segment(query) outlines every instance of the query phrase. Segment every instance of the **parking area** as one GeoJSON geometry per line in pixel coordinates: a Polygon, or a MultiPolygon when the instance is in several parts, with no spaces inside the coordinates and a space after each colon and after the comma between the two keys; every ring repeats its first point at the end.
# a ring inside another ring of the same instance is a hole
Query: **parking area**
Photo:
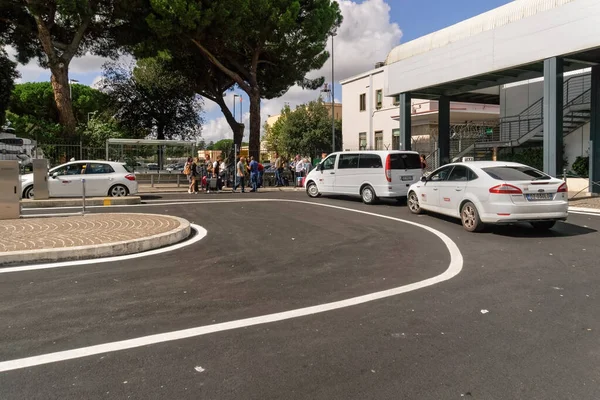
{"type": "MultiPolygon", "coordinates": [[[[600,370],[598,355],[600,276],[598,269],[600,216],[574,214],[547,233],[536,232],[527,225],[497,227],[478,234],[466,233],[458,221],[430,215],[416,216],[393,201],[369,207],[355,200],[333,198],[310,200],[304,193],[270,193],[251,195],[157,195],[143,199],[145,204],[110,208],[110,212],[166,214],[181,217],[208,230],[206,237],[188,246],[148,257],[112,262],[102,261],[29,271],[0,270],[0,399],[89,399],[102,398],[163,399],[504,399],[597,398],[600,370]]],[[[91,208],[90,212],[109,212],[104,208],[91,208]]],[[[48,214],[46,210],[26,212],[48,214]]]]}

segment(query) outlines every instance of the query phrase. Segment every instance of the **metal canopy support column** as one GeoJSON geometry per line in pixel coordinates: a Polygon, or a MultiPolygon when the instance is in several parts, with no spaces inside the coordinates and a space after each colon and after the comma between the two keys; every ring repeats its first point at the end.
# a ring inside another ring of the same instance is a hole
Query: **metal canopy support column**
{"type": "Polygon", "coordinates": [[[411,95],[409,92],[400,94],[399,99],[400,130],[400,150],[411,150],[411,130],[412,126],[411,117],[411,95]]]}
{"type": "Polygon", "coordinates": [[[552,176],[556,177],[562,174],[563,162],[563,59],[554,57],[544,60],[544,86],[543,109],[543,131],[544,163],[544,172],[552,176]]]}
{"type": "Polygon", "coordinates": [[[439,136],[438,141],[440,166],[450,163],[450,102],[449,97],[443,96],[439,98],[438,115],[438,128],[439,136]]]}
{"type": "Polygon", "coordinates": [[[600,185],[592,183],[595,182],[600,182],[600,66],[592,66],[591,83],[591,116],[590,133],[589,166],[590,192],[596,195],[600,195],[600,185]]]}

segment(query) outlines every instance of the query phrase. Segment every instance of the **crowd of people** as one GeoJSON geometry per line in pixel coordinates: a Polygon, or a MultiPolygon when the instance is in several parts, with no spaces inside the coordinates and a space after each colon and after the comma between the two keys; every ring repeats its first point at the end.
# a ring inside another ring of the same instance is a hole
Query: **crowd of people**
{"type": "MultiPolygon", "coordinates": [[[[188,157],[183,172],[187,177],[189,182],[188,193],[195,194],[205,190],[208,194],[212,191],[220,192],[228,183],[234,193],[241,187],[241,192],[245,192],[246,187],[250,187],[250,192],[256,192],[262,186],[265,169],[264,165],[251,157],[247,158],[242,156],[237,159],[232,170],[228,168],[222,157],[218,156],[216,160],[212,161],[209,154],[206,154],[204,159],[188,157]]],[[[308,158],[297,155],[289,162],[276,153],[275,158],[268,172],[274,172],[276,187],[288,186],[292,185],[303,186],[303,180],[313,167],[308,158]],[[295,180],[292,184],[285,173],[287,169],[295,180]]]]}

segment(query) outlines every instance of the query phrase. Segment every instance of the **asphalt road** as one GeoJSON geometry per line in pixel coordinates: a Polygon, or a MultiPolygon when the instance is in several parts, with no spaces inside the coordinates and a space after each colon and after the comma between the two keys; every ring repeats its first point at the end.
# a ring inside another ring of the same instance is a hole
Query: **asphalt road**
{"type": "Polygon", "coordinates": [[[368,207],[355,200],[324,198],[310,201],[303,193],[269,193],[237,195],[158,195],[145,199],[145,206],[121,208],[129,212],[161,213],[183,217],[207,229],[207,236],[195,244],[173,252],[126,261],[0,274],[0,362],[137,338],[315,306],[417,283],[444,273],[452,258],[444,243],[430,231],[400,221],[312,204],[270,200],[297,200],[342,207],[398,218],[436,229],[452,239],[464,257],[462,271],[452,279],[398,295],[320,313],[55,362],[0,373],[0,399],[465,399],[597,399],[600,387],[599,315],[600,273],[598,269],[600,217],[573,214],[549,233],[538,234],[526,225],[494,228],[480,234],[468,234],[457,221],[432,215],[412,216],[405,207],[392,202],[368,207]],[[228,202],[234,200],[269,200],[262,202],[228,202]]]}

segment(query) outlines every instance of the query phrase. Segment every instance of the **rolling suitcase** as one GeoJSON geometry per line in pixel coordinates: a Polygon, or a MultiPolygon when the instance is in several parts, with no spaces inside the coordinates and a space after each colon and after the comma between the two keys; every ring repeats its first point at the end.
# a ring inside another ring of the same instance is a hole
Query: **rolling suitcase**
{"type": "Polygon", "coordinates": [[[214,190],[214,191],[218,190],[218,179],[216,178],[211,178],[209,181],[209,190],[214,190]]]}

